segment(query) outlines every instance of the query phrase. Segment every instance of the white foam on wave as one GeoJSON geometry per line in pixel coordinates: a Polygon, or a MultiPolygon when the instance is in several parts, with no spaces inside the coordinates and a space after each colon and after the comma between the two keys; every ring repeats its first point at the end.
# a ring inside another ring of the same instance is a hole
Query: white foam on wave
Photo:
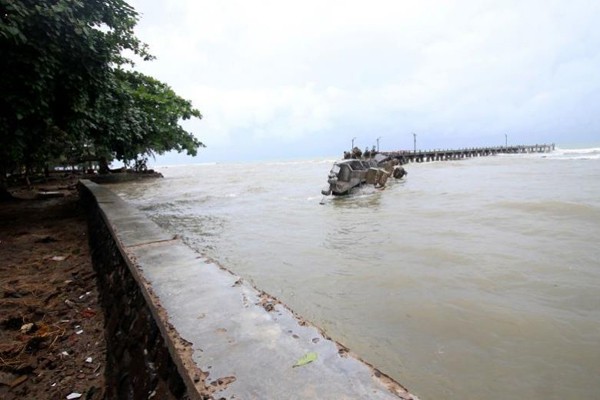
{"type": "Polygon", "coordinates": [[[311,201],[310,202],[314,201],[319,200],[319,201],[323,199],[324,196],[320,195],[322,196],[309,196],[307,199],[307,201],[311,201]]]}
{"type": "Polygon", "coordinates": [[[600,159],[600,154],[595,154],[593,155],[583,155],[575,156],[565,157],[565,159],[574,160],[596,160],[600,159]]]}
{"type": "Polygon", "coordinates": [[[556,159],[563,160],[596,160],[600,159],[600,147],[578,148],[564,148],[556,147],[554,151],[550,153],[539,154],[539,156],[546,158],[556,159]]]}
{"type": "Polygon", "coordinates": [[[555,149],[555,153],[562,154],[600,154],[600,147],[582,148],[564,148],[556,147],[555,149]]]}
{"type": "Polygon", "coordinates": [[[305,160],[292,160],[274,161],[270,161],[264,162],[265,165],[270,166],[281,166],[294,165],[317,164],[330,164],[336,161],[335,159],[307,159],[305,160]]]}
{"type": "Polygon", "coordinates": [[[199,162],[197,163],[175,164],[170,164],[158,165],[154,166],[154,169],[159,169],[178,168],[198,167],[207,166],[213,166],[219,164],[216,162],[199,162]]]}

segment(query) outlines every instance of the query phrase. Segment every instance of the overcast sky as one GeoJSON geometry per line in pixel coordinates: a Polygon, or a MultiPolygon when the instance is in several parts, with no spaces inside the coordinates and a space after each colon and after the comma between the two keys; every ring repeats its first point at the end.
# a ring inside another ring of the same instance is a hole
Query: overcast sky
{"type": "Polygon", "coordinates": [[[195,160],[169,157],[161,160],[196,162],[301,158],[337,156],[350,147],[353,136],[360,149],[374,145],[379,136],[381,150],[413,149],[413,132],[417,134],[418,149],[503,145],[507,133],[509,144],[557,143],[561,147],[600,146],[600,1],[506,0],[345,1],[135,0],[130,2],[141,15],[136,34],[147,43],[158,60],[138,63],[136,68],[165,82],[199,108],[205,118],[184,125],[208,146],[195,160]]]}

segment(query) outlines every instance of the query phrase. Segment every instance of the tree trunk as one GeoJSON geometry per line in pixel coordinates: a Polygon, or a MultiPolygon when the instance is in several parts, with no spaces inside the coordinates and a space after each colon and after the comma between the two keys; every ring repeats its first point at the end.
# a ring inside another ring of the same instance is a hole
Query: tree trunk
{"type": "Polygon", "coordinates": [[[12,201],[14,198],[10,193],[5,187],[0,187],[0,202],[12,201]]]}
{"type": "Polygon", "coordinates": [[[3,174],[0,178],[0,202],[4,202],[14,200],[14,198],[8,190],[8,187],[6,183],[5,175],[3,174]]]}
{"type": "Polygon", "coordinates": [[[102,174],[106,174],[110,173],[110,169],[108,163],[108,161],[106,157],[100,157],[99,162],[99,173],[102,174]]]}
{"type": "Polygon", "coordinates": [[[5,165],[0,163],[0,202],[11,201],[9,200],[14,200],[14,198],[8,190],[7,181],[6,182],[7,170],[5,166],[5,165]]]}

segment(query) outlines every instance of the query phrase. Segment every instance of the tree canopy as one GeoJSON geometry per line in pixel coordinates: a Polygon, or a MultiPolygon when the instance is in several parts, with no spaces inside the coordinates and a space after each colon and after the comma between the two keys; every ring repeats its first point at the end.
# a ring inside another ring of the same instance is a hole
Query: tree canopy
{"type": "Polygon", "coordinates": [[[94,126],[91,130],[93,141],[99,148],[110,149],[118,160],[134,160],[139,155],[161,154],[169,150],[186,151],[191,155],[196,155],[198,147],[203,145],[192,134],[184,130],[179,124],[179,120],[194,117],[201,117],[200,112],[192,107],[191,102],[181,98],[167,85],[151,77],[136,72],[115,70],[110,88],[98,99],[94,121],[94,126]]]}
{"type": "Polygon", "coordinates": [[[180,125],[180,120],[194,117],[201,118],[200,112],[192,107],[191,102],[181,98],[167,84],[132,70],[133,63],[124,56],[125,49],[147,61],[153,59],[146,46],[135,35],[133,30],[138,20],[138,13],[123,0],[0,0],[0,181],[11,171],[27,170],[60,160],[64,162],[78,155],[94,155],[128,162],[141,156],[175,150],[194,155],[203,144],[180,125]]]}

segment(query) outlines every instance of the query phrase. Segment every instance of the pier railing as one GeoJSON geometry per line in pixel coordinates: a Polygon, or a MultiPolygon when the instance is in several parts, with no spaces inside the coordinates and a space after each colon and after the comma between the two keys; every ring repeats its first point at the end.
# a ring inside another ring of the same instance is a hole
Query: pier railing
{"type": "Polygon", "coordinates": [[[401,164],[406,164],[412,162],[424,162],[454,160],[476,157],[491,156],[499,154],[539,153],[546,153],[555,150],[555,144],[537,144],[533,145],[525,145],[507,146],[451,149],[421,150],[417,151],[405,150],[386,152],[379,152],[399,160],[401,164]]]}

